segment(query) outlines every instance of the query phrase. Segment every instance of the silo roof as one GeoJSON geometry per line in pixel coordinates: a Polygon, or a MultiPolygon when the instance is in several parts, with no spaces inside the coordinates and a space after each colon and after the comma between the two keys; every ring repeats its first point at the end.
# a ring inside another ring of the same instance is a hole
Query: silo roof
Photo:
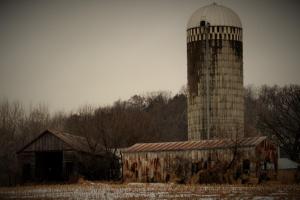
{"type": "Polygon", "coordinates": [[[188,22],[187,29],[195,27],[197,27],[200,25],[200,21],[205,21],[209,22],[211,26],[229,26],[242,28],[242,24],[240,19],[238,15],[231,9],[224,6],[214,3],[200,8],[193,13],[188,22]]]}

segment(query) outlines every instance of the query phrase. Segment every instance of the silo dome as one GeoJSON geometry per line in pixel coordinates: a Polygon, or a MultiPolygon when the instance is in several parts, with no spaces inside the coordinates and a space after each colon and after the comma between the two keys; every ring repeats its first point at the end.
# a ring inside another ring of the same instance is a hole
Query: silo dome
{"type": "Polygon", "coordinates": [[[200,21],[207,21],[209,22],[211,26],[225,26],[238,27],[242,28],[242,24],[240,19],[238,15],[231,9],[215,3],[208,5],[200,8],[193,13],[188,22],[187,29],[197,27],[199,26],[200,21]]]}

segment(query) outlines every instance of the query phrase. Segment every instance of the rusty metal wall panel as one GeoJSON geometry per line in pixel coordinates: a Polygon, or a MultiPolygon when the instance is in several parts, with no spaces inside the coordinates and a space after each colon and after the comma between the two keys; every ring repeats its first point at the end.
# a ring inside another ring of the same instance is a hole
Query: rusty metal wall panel
{"type": "MultiPolygon", "coordinates": [[[[191,171],[192,163],[202,162],[203,163],[211,159],[211,164],[212,166],[219,162],[230,161],[233,157],[233,149],[227,149],[219,149],[197,150],[173,151],[142,152],[125,152],[123,157],[124,169],[124,177],[125,181],[134,182],[165,182],[168,178],[172,178],[176,173],[176,169],[178,169],[178,166],[182,165],[182,161],[188,163],[185,165],[187,172],[191,171]]],[[[253,161],[256,157],[252,155],[256,148],[250,147],[238,149],[242,155],[242,159],[248,159],[253,161]]]]}

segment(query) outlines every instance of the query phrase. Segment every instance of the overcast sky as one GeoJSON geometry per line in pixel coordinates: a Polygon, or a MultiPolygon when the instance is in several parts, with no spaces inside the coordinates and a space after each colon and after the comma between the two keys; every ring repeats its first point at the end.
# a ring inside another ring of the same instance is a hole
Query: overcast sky
{"type": "MultiPolygon", "coordinates": [[[[214,2],[210,0],[146,0],[71,1],[14,1],[0,2],[0,99],[19,100],[26,105],[40,103],[47,104],[51,111],[62,110],[68,111],[73,110],[84,104],[103,105],[111,104],[118,99],[127,100],[131,95],[161,90],[167,90],[176,93],[187,82],[186,49],[186,25],[193,12],[198,8],[214,2]]],[[[233,9],[240,17],[243,25],[244,45],[244,85],[276,84],[281,85],[292,83],[300,84],[300,68],[299,64],[300,54],[300,1],[285,0],[216,0],[216,2],[233,9]]]]}

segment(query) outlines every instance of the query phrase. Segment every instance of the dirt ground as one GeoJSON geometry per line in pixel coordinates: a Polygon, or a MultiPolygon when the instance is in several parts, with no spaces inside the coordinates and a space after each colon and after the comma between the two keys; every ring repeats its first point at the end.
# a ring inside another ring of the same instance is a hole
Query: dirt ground
{"type": "Polygon", "coordinates": [[[46,185],[24,186],[5,188],[0,188],[0,200],[13,199],[22,199],[26,200],[30,199],[41,200],[62,200],[103,199],[108,200],[113,199],[132,200],[157,199],[155,200],[163,199],[242,199],[252,199],[256,200],[265,199],[269,200],[278,199],[300,199],[300,185],[261,185],[255,186],[233,185],[189,185],[167,184],[156,183],[150,184],[137,183],[121,184],[90,182],[85,182],[80,184],[46,185]]]}

